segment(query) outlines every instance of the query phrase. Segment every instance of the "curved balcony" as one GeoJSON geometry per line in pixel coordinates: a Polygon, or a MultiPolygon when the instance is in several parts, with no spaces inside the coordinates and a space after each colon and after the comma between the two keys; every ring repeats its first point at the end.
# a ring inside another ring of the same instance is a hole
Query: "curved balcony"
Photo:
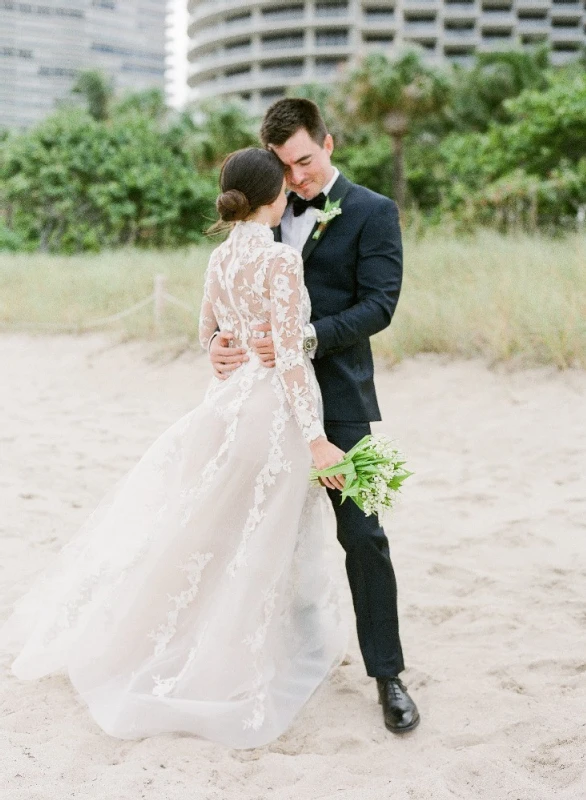
{"type": "Polygon", "coordinates": [[[321,81],[335,80],[337,73],[329,75],[321,74],[317,76],[313,70],[309,69],[306,65],[301,73],[289,76],[266,73],[249,72],[234,76],[218,78],[200,83],[193,83],[190,76],[188,81],[191,88],[197,89],[199,99],[203,100],[213,97],[256,92],[263,92],[281,90],[315,80],[318,76],[321,81]]]}
{"type": "Polygon", "coordinates": [[[475,19],[480,16],[478,9],[474,5],[465,3],[457,3],[452,4],[444,4],[443,14],[444,20],[466,20],[475,19]]]}
{"type": "Polygon", "coordinates": [[[582,28],[577,26],[573,26],[569,27],[551,27],[550,32],[551,42],[553,46],[557,43],[572,43],[581,44],[584,40],[584,32],[582,28]]]}
{"type": "Polygon", "coordinates": [[[586,15],[581,0],[506,0],[486,2],[483,10],[481,0],[448,2],[444,0],[403,0],[388,4],[382,0],[339,0],[328,5],[322,0],[189,0],[190,15],[188,57],[192,65],[188,84],[202,96],[239,94],[254,101],[285,90],[289,86],[310,81],[336,81],[340,66],[349,62],[361,52],[382,49],[392,55],[396,43],[407,41],[418,43],[424,48],[424,59],[431,62],[467,59],[475,52],[506,49],[519,41],[526,45],[544,37],[562,58],[586,39],[583,25],[586,15]]]}
{"type": "MultiPolygon", "coordinates": [[[[328,41],[327,31],[317,29],[312,25],[306,24],[302,26],[298,25],[276,28],[269,25],[252,26],[244,25],[236,31],[218,26],[190,39],[188,50],[188,60],[192,62],[209,56],[214,51],[225,54],[227,58],[231,58],[230,50],[242,40],[249,39],[253,44],[248,57],[252,60],[267,52],[274,50],[280,53],[284,51],[288,54],[294,50],[301,55],[307,56],[316,53],[336,53],[341,50],[344,54],[353,49],[352,32],[346,28],[341,32],[331,30],[332,36],[328,41]],[[302,39],[290,47],[286,40],[286,33],[292,38],[298,33],[302,39]],[[272,43],[266,39],[269,35],[275,39],[272,43]],[[279,39],[279,34],[283,34],[283,38],[279,39]]],[[[396,29],[393,24],[391,30],[396,29]]]]}
{"type": "Polygon", "coordinates": [[[389,18],[384,24],[378,23],[370,23],[367,21],[363,21],[361,25],[361,30],[363,34],[378,34],[393,33],[397,30],[398,24],[397,19],[389,18]]]}
{"type": "Polygon", "coordinates": [[[216,53],[211,53],[204,58],[191,59],[197,63],[191,69],[189,82],[192,87],[214,75],[219,75],[226,69],[245,67],[255,68],[262,70],[265,66],[278,60],[284,64],[300,60],[307,64],[310,59],[322,59],[342,61],[348,61],[354,53],[354,48],[349,46],[324,48],[311,43],[302,48],[285,52],[277,47],[265,49],[255,46],[246,53],[236,53],[230,56],[222,52],[216,53]]]}
{"type": "Polygon", "coordinates": [[[478,32],[475,28],[465,29],[444,29],[443,40],[445,45],[470,45],[477,46],[480,42],[480,36],[478,32]]]}
{"type": "Polygon", "coordinates": [[[248,11],[263,4],[258,0],[231,0],[191,0],[188,4],[188,12],[190,17],[190,21],[199,21],[203,19],[212,19],[216,17],[221,18],[228,12],[248,11]]]}
{"type": "Polygon", "coordinates": [[[292,27],[310,27],[314,28],[351,27],[354,23],[354,16],[350,9],[345,9],[343,14],[329,15],[320,14],[316,9],[311,12],[311,7],[304,7],[303,12],[298,14],[280,15],[274,13],[276,9],[273,3],[263,2],[249,2],[239,4],[238,9],[243,13],[250,12],[247,18],[238,16],[232,20],[226,13],[232,9],[222,5],[213,5],[209,13],[190,16],[188,27],[188,36],[195,37],[207,30],[221,32],[227,30],[240,29],[244,26],[250,26],[259,31],[266,30],[286,30],[292,27]],[[264,15],[263,11],[271,12],[264,15]]]}
{"type": "Polygon", "coordinates": [[[323,20],[317,20],[309,16],[299,19],[280,21],[274,21],[255,18],[251,16],[235,25],[222,21],[210,26],[199,28],[190,27],[188,33],[191,41],[199,47],[211,42],[222,42],[240,38],[251,31],[257,34],[286,32],[299,29],[308,30],[318,30],[342,27],[348,29],[353,27],[349,24],[344,24],[337,20],[335,24],[331,21],[325,24],[323,20]]]}

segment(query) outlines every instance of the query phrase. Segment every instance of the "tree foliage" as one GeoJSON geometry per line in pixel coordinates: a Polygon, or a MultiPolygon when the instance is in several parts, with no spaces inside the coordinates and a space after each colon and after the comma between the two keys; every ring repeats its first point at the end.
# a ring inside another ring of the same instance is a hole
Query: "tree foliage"
{"type": "MultiPolygon", "coordinates": [[[[392,118],[402,134],[401,151],[404,158],[408,202],[434,221],[449,215],[466,223],[560,227],[575,225],[577,211],[586,204],[586,187],[583,179],[586,136],[584,84],[586,72],[583,64],[554,69],[550,66],[546,49],[531,51],[514,51],[479,54],[471,68],[455,68],[437,84],[438,95],[431,90],[418,92],[427,98],[410,117],[407,111],[415,107],[413,97],[403,102],[401,93],[415,81],[415,59],[402,72],[380,53],[364,62],[360,79],[352,71],[342,89],[343,97],[354,97],[355,114],[338,115],[338,125],[345,125],[335,157],[350,177],[397,200],[397,181],[391,177],[391,160],[384,152],[384,108],[391,108],[391,99],[399,110],[392,118]],[[363,124],[356,124],[357,113],[363,124]]],[[[337,106],[328,100],[330,114],[337,106]]]]}
{"type": "Polygon", "coordinates": [[[10,137],[4,142],[0,164],[0,179],[10,228],[29,248],[57,252],[73,252],[132,244],[143,246],[175,246],[198,240],[207,221],[213,217],[214,180],[198,173],[191,160],[187,143],[172,130],[162,130],[147,117],[140,115],[119,117],[106,124],[79,110],[63,109],[27,133],[10,137]]]}
{"type": "Polygon", "coordinates": [[[110,107],[114,97],[114,86],[112,80],[98,70],[88,70],[80,72],[71,90],[74,95],[79,95],[85,103],[89,115],[96,121],[103,121],[109,118],[110,112],[110,107]]]}
{"type": "Polygon", "coordinates": [[[427,66],[417,51],[408,51],[395,60],[390,60],[382,53],[370,53],[349,73],[341,88],[343,96],[347,97],[347,109],[362,121],[376,126],[393,141],[393,194],[400,208],[404,207],[406,200],[406,183],[403,142],[417,121],[441,112],[449,97],[450,87],[447,77],[440,71],[427,66]]]}
{"type": "Polygon", "coordinates": [[[528,90],[504,104],[510,120],[508,124],[492,123],[485,133],[453,134],[446,138],[440,148],[440,165],[435,174],[443,184],[444,206],[453,210],[464,209],[468,217],[491,221],[554,225],[566,224],[575,217],[580,206],[586,203],[586,74],[568,74],[563,71],[549,77],[548,87],[545,91],[528,90]]]}
{"type": "Polygon", "coordinates": [[[453,72],[451,101],[446,110],[445,119],[446,127],[461,131],[485,131],[492,123],[507,123],[511,118],[505,102],[527,90],[541,90],[547,88],[547,70],[549,66],[549,53],[545,47],[534,50],[524,51],[515,50],[478,53],[472,68],[466,69],[456,66],[453,72]]]}
{"type": "MultiPolygon", "coordinates": [[[[586,213],[586,63],[556,69],[549,65],[546,50],[533,52],[490,53],[478,55],[472,67],[441,72],[425,64],[417,54],[409,51],[393,61],[380,53],[371,54],[349,70],[341,82],[329,86],[306,85],[293,93],[318,101],[336,144],[336,162],[352,180],[418,209],[432,222],[449,216],[466,225],[573,227],[586,213]]],[[[86,107],[64,103],[53,115],[26,133],[0,131],[0,250],[42,249],[53,252],[74,252],[133,244],[146,247],[173,247],[196,241],[214,218],[219,168],[227,153],[258,143],[259,120],[251,117],[244,106],[235,102],[213,103],[182,114],[168,110],[161,92],[153,90],[116,96],[109,80],[97,72],[81,73],[73,90],[86,107]]]]}
{"type": "Polygon", "coordinates": [[[242,104],[234,101],[221,103],[210,102],[202,106],[192,127],[193,136],[192,143],[194,158],[204,168],[211,169],[220,166],[227,154],[236,150],[251,146],[258,145],[258,136],[255,122],[246,111],[242,104]]]}

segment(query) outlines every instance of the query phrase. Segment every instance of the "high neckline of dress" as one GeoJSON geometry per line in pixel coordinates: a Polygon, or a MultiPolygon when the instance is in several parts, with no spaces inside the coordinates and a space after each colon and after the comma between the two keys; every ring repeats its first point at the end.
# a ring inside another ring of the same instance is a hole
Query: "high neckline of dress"
{"type": "Polygon", "coordinates": [[[239,229],[245,232],[249,232],[252,234],[260,235],[266,242],[274,241],[274,235],[271,228],[268,224],[249,220],[243,220],[236,223],[235,228],[239,229]]]}

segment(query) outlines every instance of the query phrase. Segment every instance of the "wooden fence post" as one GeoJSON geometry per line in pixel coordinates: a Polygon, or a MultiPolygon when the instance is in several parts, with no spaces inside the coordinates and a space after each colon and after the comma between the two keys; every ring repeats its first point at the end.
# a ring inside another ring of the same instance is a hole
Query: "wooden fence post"
{"type": "Polygon", "coordinates": [[[156,334],[160,334],[162,330],[165,298],[166,290],[166,276],[162,274],[157,274],[154,278],[154,325],[156,334]]]}

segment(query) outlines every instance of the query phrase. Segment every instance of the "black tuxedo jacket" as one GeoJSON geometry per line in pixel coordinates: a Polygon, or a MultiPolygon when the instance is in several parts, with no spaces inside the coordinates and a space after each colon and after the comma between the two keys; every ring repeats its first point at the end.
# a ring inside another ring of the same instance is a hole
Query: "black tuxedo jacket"
{"type": "MultiPolygon", "coordinates": [[[[402,246],[397,207],[393,201],[354,183],[340,174],[329,194],[330,201],[341,200],[342,213],[330,222],[317,240],[313,239],[317,224],[308,239],[303,251],[305,281],[312,304],[312,322],[317,330],[318,346],[314,361],[315,372],[322,392],[325,421],[367,422],[381,419],[373,379],[374,369],[369,337],[389,326],[398,301],[402,279],[402,246]]],[[[281,227],[274,229],[275,241],[281,241],[281,227]]]]}

